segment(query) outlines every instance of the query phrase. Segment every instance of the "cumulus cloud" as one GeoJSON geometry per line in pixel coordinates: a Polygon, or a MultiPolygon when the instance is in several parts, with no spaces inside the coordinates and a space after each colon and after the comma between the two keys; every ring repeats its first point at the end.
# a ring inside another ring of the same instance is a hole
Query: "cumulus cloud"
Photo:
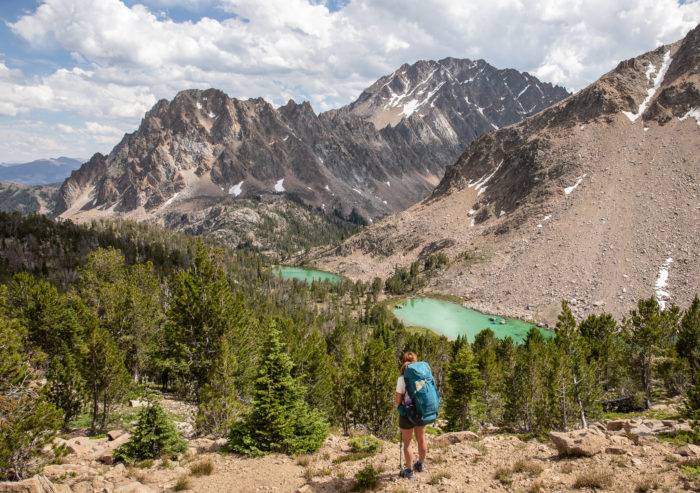
{"type": "Polygon", "coordinates": [[[578,90],[623,60],[680,38],[700,20],[700,2],[679,3],[674,0],[572,0],[472,0],[464,3],[447,0],[411,0],[399,4],[393,0],[354,0],[335,12],[322,2],[305,0],[149,0],[129,6],[121,0],[45,0],[35,9],[9,25],[14,33],[37,50],[57,47],[71,54],[75,63],[42,77],[27,78],[0,63],[0,114],[17,115],[36,110],[64,111],[103,125],[116,124],[116,128],[137,124],[141,116],[159,97],[171,98],[177,91],[188,88],[219,87],[233,97],[264,97],[278,105],[290,98],[310,100],[317,112],[347,103],[380,76],[393,71],[404,62],[450,56],[484,59],[497,66],[529,71],[542,79],[578,90]],[[156,10],[169,7],[218,9],[217,19],[192,17],[190,21],[176,22],[156,10]]]}

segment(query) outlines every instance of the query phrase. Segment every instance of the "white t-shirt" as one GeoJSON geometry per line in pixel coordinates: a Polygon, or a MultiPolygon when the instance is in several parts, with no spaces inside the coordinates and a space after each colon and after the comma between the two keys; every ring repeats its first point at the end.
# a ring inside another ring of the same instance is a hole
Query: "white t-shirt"
{"type": "Polygon", "coordinates": [[[404,395],[406,391],[405,381],[403,375],[400,375],[397,380],[396,387],[396,393],[404,395]]]}

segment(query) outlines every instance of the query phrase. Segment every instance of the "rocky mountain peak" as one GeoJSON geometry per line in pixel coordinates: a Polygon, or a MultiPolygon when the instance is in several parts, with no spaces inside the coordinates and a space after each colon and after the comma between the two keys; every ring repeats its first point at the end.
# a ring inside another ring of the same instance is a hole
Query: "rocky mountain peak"
{"type": "Polygon", "coordinates": [[[462,121],[469,125],[495,129],[508,125],[536,112],[567,96],[568,92],[563,88],[542,82],[529,74],[510,69],[499,70],[482,60],[473,61],[469,59],[446,58],[438,61],[421,60],[411,65],[405,64],[391,74],[381,78],[361,94],[357,101],[347,107],[348,111],[361,116],[373,122],[377,128],[393,127],[403,120],[410,118],[444,120],[453,128],[457,122],[462,121]]]}
{"type": "Polygon", "coordinates": [[[502,125],[513,123],[565,96],[567,92],[516,71],[500,71],[481,61],[447,59],[439,61],[425,60],[405,65],[379,80],[349,106],[317,115],[309,103],[290,100],[277,109],[262,98],[241,100],[216,89],[192,89],[179,92],[171,101],[161,100],[147,113],[137,131],[128,135],[106,156],[96,155],[64,183],[59,191],[57,214],[78,220],[116,214],[139,219],[159,219],[168,222],[179,212],[199,207],[196,198],[206,197],[208,202],[248,198],[267,200],[286,198],[324,212],[367,222],[405,208],[426,196],[442,177],[445,168],[471,140],[502,125]],[[391,124],[376,124],[387,117],[391,124]]]}

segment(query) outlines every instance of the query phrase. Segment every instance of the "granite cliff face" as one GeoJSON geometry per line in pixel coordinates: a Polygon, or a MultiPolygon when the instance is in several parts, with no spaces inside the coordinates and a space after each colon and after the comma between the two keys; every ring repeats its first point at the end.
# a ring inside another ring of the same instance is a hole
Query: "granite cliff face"
{"type": "Polygon", "coordinates": [[[406,208],[426,196],[443,176],[444,170],[475,137],[501,126],[516,122],[567,96],[567,91],[513,70],[497,70],[483,61],[447,59],[439,61],[420,61],[380,79],[349,106],[317,115],[308,103],[298,104],[292,101],[277,109],[262,99],[238,100],[215,89],[181,91],[172,101],[160,100],[145,116],[138,130],[128,135],[107,155],[96,154],[64,182],[59,192],[56,214],[79,221],[97,216],[122,215],[141,220],[160,219],[175,212],[192,213],[191,199],[206,197],[265,200],[275,196],[356,221],[366,222],[406,208]]]}
{"type": "Polygon", "coordinates": [[[700,289],[700,164],[700,26],[682,40],[625,61],[585,89],[516,124],[483,135],[470,144],[455,163],[447,167],[444,178],[427,199],[364,230],[335,249],[319,254],[318,261],[323,267],[357,278],[388,277],[395,265],[406,265],[420,258],[423,252],[441,250],[453,259],[451,267],[431,282],[429,289],[462,296],[475,306],[495,313],[509,313],[540,321],[554,321],[562,298],[570,300],[580,315],[602,307],[621,316],[636,299],[656,295],[660,302],[687,303],[700,289]]]}

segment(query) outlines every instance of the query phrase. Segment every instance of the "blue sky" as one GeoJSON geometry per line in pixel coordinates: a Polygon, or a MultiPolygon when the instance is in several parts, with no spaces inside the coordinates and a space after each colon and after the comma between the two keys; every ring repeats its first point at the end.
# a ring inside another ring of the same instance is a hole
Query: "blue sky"
{"type": "Polygon", "coordinates": [[[160,98],[171,98],[182,89],[216,87],[237,98],[262,97],[278,105],[290,99],[309,100],[317,112],[347,104],[376,79],[407,62],[451,56],[486,60],[498,67],[513,67],[577,91],[625,59],[678,39],[700,21],[700,5],[697,1],[657,0],[472,0],[463,3],[450,0],[336,0],[328,2],[301,0],[33,0],[0,0],[0,162],[64,155],[88,158],[95,151],[108,152],[127,131],[133,131],[146,111],[160,98]]]}

